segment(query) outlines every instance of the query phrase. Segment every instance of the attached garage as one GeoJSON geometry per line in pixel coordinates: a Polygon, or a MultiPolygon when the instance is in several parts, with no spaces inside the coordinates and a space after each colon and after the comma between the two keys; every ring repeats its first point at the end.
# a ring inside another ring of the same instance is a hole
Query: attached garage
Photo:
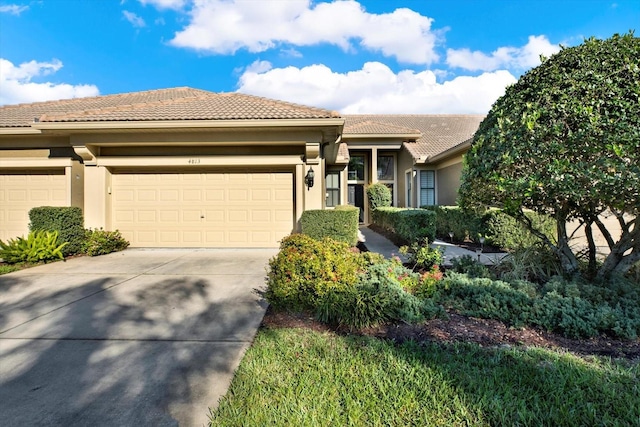
{"type": "Polygon", "coordinates": [[[0,170],[0,240],[5,240],[28,234],[28,228],[29,220],[28,213],[33,207],[44,206],[68,206],[68,181],[63,167],[58,169],[12,170],[0,170]]]}
{"type": "Polygon", "coordinates": [[[119,229],[132,246],[147,247],[276,247],[279,241],[294,230],[293,173],[280,171],[230,172],[215,171],[185,172],[175,171],[171,172],[122,170],[114,170],[111,179],[112,229],[119,229]]]}

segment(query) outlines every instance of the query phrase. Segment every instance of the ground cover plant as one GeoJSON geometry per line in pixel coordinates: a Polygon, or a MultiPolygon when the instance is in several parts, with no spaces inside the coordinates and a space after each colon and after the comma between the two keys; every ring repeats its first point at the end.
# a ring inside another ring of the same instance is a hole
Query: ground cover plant
{"type": "Polygon", "coordinates": [[[275,425],[284,426],[351,425],[355,426],[494,425],[543,425],[566,426],[601,425],[606,426],[637,425],[640,418],[640,369],[637,363],[593,357],[581,358],[572,354],[542,349],[509,346],[484,348],[476,344],[407,341],[400,344],[370,337],[340,335],[333,332],[271,326],[262,328],[238,369],[229,391],[211,415],[211,426],[275,425]]]}

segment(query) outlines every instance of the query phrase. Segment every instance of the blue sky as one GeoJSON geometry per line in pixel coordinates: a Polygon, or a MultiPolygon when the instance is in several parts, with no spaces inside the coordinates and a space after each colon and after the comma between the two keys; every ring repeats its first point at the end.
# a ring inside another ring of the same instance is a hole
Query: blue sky
{"type": "Polygon", "coordinates": [[[0,105],[184,86],[219,92],[239,92],[327,108],[346,113],[486,113],[494,101],[527,70],[539,64],[539,54],[551,55],[559,50],[559,45],[574,46],[590,35],[601,39],[633,30],[640,36],[640,1],[636,0],[495,0],[313,1],[301,0],[0,0],[0,105]]]}

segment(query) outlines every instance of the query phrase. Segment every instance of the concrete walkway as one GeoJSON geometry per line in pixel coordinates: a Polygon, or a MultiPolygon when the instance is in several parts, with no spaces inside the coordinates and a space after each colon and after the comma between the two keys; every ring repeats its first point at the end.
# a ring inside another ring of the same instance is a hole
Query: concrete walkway
{"type": "MultiPolygon", "coordinates": [[[[361,226],[360,229],[361,240],[369,251],[379,253],[388,258],[395,256],[399,256],[403,262],[407,262],[407,258],[399,253],[399,248],[387,238],[365,226],[361,226]]],[[[443,250],[445,266],[450,266],[453,259],[459,257],[466,255],[473,257],[474,259],[478,259],[478,254],[464,248],[438,240],[436,240],[429,246],[441,248],[443,250]]],[[[507,255],[506,253],[482,253],[479,259],[484,265],[494,265],[500,262],[503,257],[507,255]]]]}
{"type": "Polygon", "coordinates": [[[4,426],[90,426],[198,426],[207,424],[209,411],[225,393],[244,353],[252,342],[267,306],[255,289],[264,289],[265,265],[278,250],[152,250],[130,249],[99,257],[82,257],[49,264],[0,276],[0,423],[4,426]]]}

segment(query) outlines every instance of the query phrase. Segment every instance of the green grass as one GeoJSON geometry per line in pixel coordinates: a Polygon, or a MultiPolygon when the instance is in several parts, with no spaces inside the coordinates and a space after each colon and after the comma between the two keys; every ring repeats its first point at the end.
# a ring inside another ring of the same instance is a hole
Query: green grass
{"type": "Polygon", "coordinates": [[[636,363],[595,358],[580,358],[571,354],[531,348],[483,348],[474,344],[447,345],[406,343],[398,346],[386,341],[365,337],[347,337],[301,329],[261,329],[235,375],[229,391],[211,416],[213,426],[415,426],[444,425],[451,426],[518,425],[525,426],[640,425],[640,366],[636,363]]]}
{"type": "Polygon", "coordinates": [[[15,264],[0,264],[0,275],[1,275],[9,273],[23,269],[25,267],[15,264]]]}

